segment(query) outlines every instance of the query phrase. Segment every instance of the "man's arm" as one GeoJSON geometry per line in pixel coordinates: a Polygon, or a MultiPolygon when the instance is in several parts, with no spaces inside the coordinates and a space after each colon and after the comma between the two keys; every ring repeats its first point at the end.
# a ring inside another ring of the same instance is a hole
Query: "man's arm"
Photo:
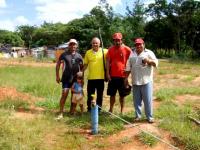
{"type": "Polygon", "coordinates": [[[56,64],[56,79],[57,83],[60,83],[60,77],[59,73],[61,62],[61,60],[58,60],[56,64]]]}
{"type": "Polygon", "coordinates": [[[110,81],[111,79],[109,72],[110,72],[110,60],[107,56],[106,61],[106,75],[108,80],[110,81]]]}
{"type": "Polygon", "coordinates": [[[124,82],[125,86],[129,85],[128,78],[130,74],[130,71],[125,71],[125,78],[124,82]]]}
{"type": "Polygon", "coordinates": [[[124,83],[126,87],[129,83],[128,80],[128,78],[131,72],[131,64],[130,57],[132,56],[129,56],[129,57],[126,64],[125,73],[125,78],[124,83]]]}
{"type": "Polygon", "coordinates": [[[148,57],[143,59],[143,63],[149,65],[154,66],[152,67],[157,67],[158,65],[158,60],[155,55],[152,51],[149,51],[149,56],[148,57]]]}
{"type": "Polygon", "coordinates": [[[83,75],[83,79],[84,77],[84,75],[86,68],[87,70],[88,64],[84,64],[83,67],[83,71],[82,69],[83,75]]]}
{"type": "Polygon", "coordinates": [[[157,64],[156,60],[154,60],[149,58],[145,58],[142,60],[144,64],[150,65],[156,67],[157,65],[157,64]]]}

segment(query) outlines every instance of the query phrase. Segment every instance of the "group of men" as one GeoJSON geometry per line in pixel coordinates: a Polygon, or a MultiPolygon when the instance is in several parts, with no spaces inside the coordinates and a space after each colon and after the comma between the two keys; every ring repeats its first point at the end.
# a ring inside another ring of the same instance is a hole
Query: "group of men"
{"type": "Polygon", "coordinates": [[[108,86],[107,93],[110,97],[110,107],[109,111],[113,114],[113,109],[115,102],[117,90],[119,94],[119,98],[121,109],[122,114],[124,110],[124,99],[126,95],[124,92],[124,88],[129,84],[128,81],[129,74],[131,73],[132,84],[133,100],[134,107],[135,111],[135,116],[134,120],[137,121],[141,120],[142,114],[141,109],[143,100],[144,105],[146,118],[149,123],[154,123],[152,102],[153,94],[153,67],[157,67],[158,61],[155,55],[152,51],[145,48],[145,44],[142,38],[136,38],[134,41],[135,47],[132,49],[127,46],[123,43],[122,38],[123,38],[121,33],[114,33],[112,37],[113,41],[113,45],[108,49],[100,48],[101,42],[98,37],[94,37],[91,42],[92,48],[86,51],[84,58],[76,51],[78,46],[78,42],[74,39],[70,39],[68,49],[69,50],[62,54],[57,62],[56,67],[56,80],[58,83],[62,82],[62,95],[60,99],[60,114],[58,117],[59,119],[63,117],[64,105],[70,89],[77,75],[77,72],[82,71],[84,77],[84,72],[88,67],[87,84],[87,111],[90,112],[91,110],[91,105],[92,95],[96,94],[96,102],[99,107],[99,111],[101,111],[103,100],[104,82],[106,77],[108,80],[108,86]],[[61,81],[60,78],[59,71],[60,69],[61,63],[63,63],[63,71],[61,81]]]}

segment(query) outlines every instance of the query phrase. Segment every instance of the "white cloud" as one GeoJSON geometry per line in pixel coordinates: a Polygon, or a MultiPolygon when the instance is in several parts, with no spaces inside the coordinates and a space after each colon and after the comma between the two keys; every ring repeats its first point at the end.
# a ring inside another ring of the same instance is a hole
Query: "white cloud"
{"type": "Polygon", "coordinates": [[[0,0],[0,8],[6,8],[6,1],[4,0],[0,0]]]}
{"type": "Polygon", "coordinates": [[[15,27],[15,25],[12,20],[0,20],[0,29],[12,31],[14,31],[15,27]]]}
{"type": "Polygon", "coordinates": [[[110,5],[114,7],[115,6],[119,4],[122,4],[121,0],[107,0],[107,1],[110,5]]]}
{"type": "Polygon", "coordinates": [[[24,25],[28,24],[30,22],[23,16],[19,16],[17,17],[13,20],[9,19],[4,20],[0,20],[0,29],[6,30],[13,31],[15,30],[17,26],[24,25]]]}
{"type": "MultiPolygon", "coordinates": [[[[52,23],[59,22],[66,23],[71,20],[76,18],[80,18],[85,14],[89,13],[90,10],[94,7],[98,5],[99,0],[56,0],[58,1],[52,0],[34,0],[34,1],[36,5],[37,14],[37,18],[41,21],[54,22],[52,23]]],[[[117,4],[121,4],[121,0],[108,0],[108,2],[111,6],[115,7],[117,4]]]]}
{"type": "MultiPolygon", "coordinates": [[[[22,16],[16,16],[15,19],[11,19],[9,15],[6,19],[0,19],[0,29],[3,29],[13,31],[15,30],[17,26],[22,25],[29,24],[29,25],[33,24],[33,23],[38,25],[43,23],[43,21],[45,21],[55,23],[57,22],[66,23],[74,19],[83,17],[84,14],[88,14],[90,10],[99,4],[99,0],[25,0],[25,2],[30,4],[34,4],[35,9],[37,12],[34,17],[35,19],[34,19],[30,21],[26,19],[23,15],[28,15],[26,14],[22,14],[22,16]]],[[[114,9],[116,5],[121,5],[121,0],[107,0],[107,1],[114,9]]],[[[0,0],[0,8],[2,8],[8,7],[5,0],[0,0]]],[[[5,13],[5,10],[1,9],[0,9],[0,13],[1,15],[5,13]]],[[[9,8],[6,11],[10,12],[9,8]]]]}
{"type": "Polygon", "coordinates": [[[147,5],[152,4],[150,3],[155,3],[155,0],[145,0],[144,4],[147,5]]]}
{"type": "Polygon", "coordinates": [[[23,16],[19,16],[15,19],[15,23],[19,24],[23,24],[24,25],[29,23],[28,19],[27,19],[23,16]]]}

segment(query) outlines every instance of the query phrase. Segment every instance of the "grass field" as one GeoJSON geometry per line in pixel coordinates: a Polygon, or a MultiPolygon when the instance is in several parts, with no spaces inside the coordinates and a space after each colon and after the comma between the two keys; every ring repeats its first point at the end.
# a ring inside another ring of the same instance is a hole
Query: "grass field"
{"type": "MultiPolygon", "coordinates": [[[[91,126],[90,121],[90,114],[86,112],[81,116],[78,112],[74,117],[70,115],[66,112],[63,120],[59,121],[54,121],[59,107],[59,100],[61,92],[61,86],[55,82],[55,64],[48,62],[36,62],[32,60],[20,59],[14,60],[0,60],[0,145],[0,149],[5,150],[63,150],[70,149],[77,150],[100,149],[130,149],[128,148],[141,149],[145,148],[154,149],[160,145],[163,148],[160,142],[142,132],[135,132],[137,128],[133,129],[126,129],[126,123],[106,113],[99,114],[99,134],[94,136],[89,135],[91,126]]],[[[200,149],[200,126],[189,119],[189,115],[200,121],[200,62],[194,62],[190,61],[186,62],[180,61],[160,60],[159,67],[155,70],[154,85],[154,113],[156,122],[152,125],[145,122],[139,123],[139,127],[147,129],[157,136],[164,139],[169,135],[167,139],[168,142],[181,149],[196,150],[200,149]],[[152,128],[161,131],[157,134],[152,128]]],[[[113,112],[129,122],[133,123],[134,111],[132,103],[132,97],[130,94],[126,99],[125,112],[122,116],[120,113],[119,103],[117,100],[113,112]]],[[[103,108],[108,111],[109,105],[109,98],[104,94],[103,108]]],[[[65,108],[68,112],[70,103],[68,97],[65,108]]],[[[86,88],[87,82],[84,83],[86,88]]]]}

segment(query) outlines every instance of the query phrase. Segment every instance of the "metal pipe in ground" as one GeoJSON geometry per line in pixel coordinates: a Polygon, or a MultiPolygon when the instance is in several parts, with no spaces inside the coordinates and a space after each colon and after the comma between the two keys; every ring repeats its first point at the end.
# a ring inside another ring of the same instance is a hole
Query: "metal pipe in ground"
{"type": "Polygon", "coordinates": [[[92,104],[91,107],[91,126],[92,124],[91,132],[93,135],[96,134],[98,134],[98,118],[99,120],[98,115],[98,105],[94,104],[92,104]]]}

